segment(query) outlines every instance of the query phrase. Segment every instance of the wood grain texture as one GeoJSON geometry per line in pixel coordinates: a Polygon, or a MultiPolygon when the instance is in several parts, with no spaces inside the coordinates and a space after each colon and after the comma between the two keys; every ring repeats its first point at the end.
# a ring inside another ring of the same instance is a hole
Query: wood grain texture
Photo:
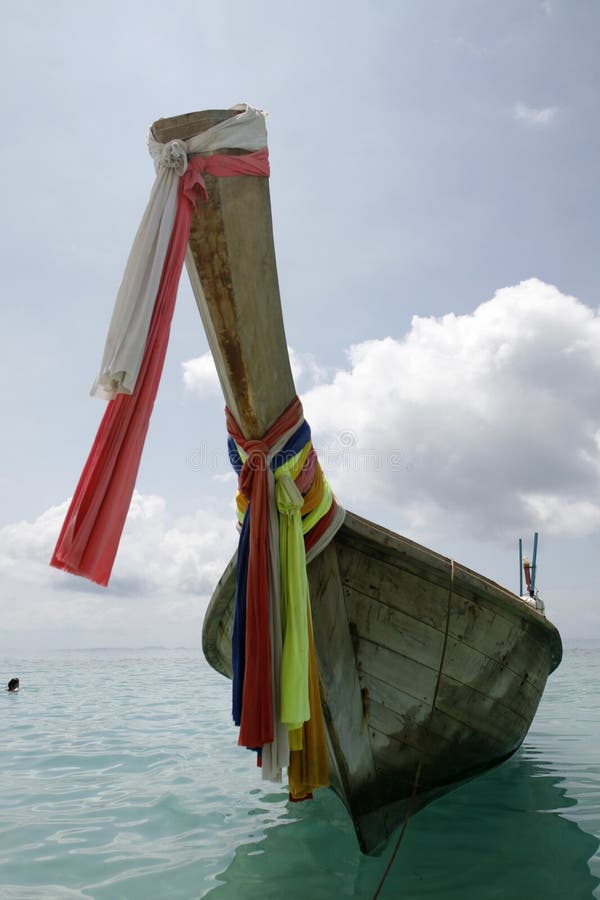
{"type": "MultiPolygon", "coordinates": [[[[531,722],[549,673],[561,662],[560,636],[552,624],[506,589],[456,563],[449,604],[451,560],[350,513],[331,545],[308,566],[312,607],[333,786],[351,813],[362,850],[374,851],[397,826],[406,810],[418,765],[422,766],[417,808],[508,757],[519,746],[531,722]]],[[[220,377],[225,400],[247,438],[260,438],[295,396],[283,324],[274,252],[268,179],[254,176],[219,178],[205,176],[209,199],[193,218],[187,262],[190,279],[220,377]]],[[[231,678],[231,636],[235,582],[235,558],[221,579],[208,608],[203,629],[203,650],[211,666],[231,678]]],[[[233,111],[213,110],[157,121],[152,128],[158,140],[185,139],[233,115],[233,111]]]]}
{"type": "MultiPolygon", "coordinates": [[[[296,395],[288,354],[282,315],[274,247],[268,177],[257,176],[218,177],[206,175],[205,180],[209,198],[193,215],[186,265],[213,356],[222,375],[221,386],[227,404],[247,438],[261,438],[296,395]]],[[[155,136],[161,143],[175,138],[186,139],[236,113],[229,110],[212,110],[159,120],[151,126],[155,136]]],[[[219,152],[235,152],[235,148],[219,152]]]]}
{"type": "MultiPolygon", "coordinates": [[[[309,583],[313,623],[325,721],[340,783],[338,791],[354,820],[359,822],[361,813],[372,810],[376,805],[373,801],[377,791],[377,779],[367,722],[366,711],[359,681],[352,638],[348,623],[345,603],[335,547],[331,543],[309,566],[309,583]]],[[[386,837],[382,822],[375,817],[370,818],[368,834],[357,828],[360,845],[365,848],[380,844],[386,837]]]]}
{"type": "MultiPolygon", "coordinates": [[[[552,624],[505,589],[456,563],[445,654],[444,637],[448,604],[450,561],[416,544],[350,514],[326,552],[308,565],[316,640],[322,675],[322,690],[328,730],[332,785],[352,815],[361,849],[371,853],[398,825],[404,816],[418,764],[422,764],[417,809],[510,756],[522,742],[537,708],[548,675],[561,659],[560,637],[552,624]]],[[[230,565],[214,595],[205,619],[204,648],[210,663],[220,671],[230,671],[230,630],[234,585],[233,569],[230,565]]]]}

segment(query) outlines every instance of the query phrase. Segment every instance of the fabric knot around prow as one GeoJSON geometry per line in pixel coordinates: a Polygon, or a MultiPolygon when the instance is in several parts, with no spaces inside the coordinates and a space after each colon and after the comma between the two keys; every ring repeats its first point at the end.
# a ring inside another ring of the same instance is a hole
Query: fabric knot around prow
{"type": "Polygon", "coordinates": [[[177,175],[182,176],[185,172],[188,166],[187,149],[184,142],[180,140],[175,139],[163,145],[158,161],[158,167],[174,169],[177,175]]]}

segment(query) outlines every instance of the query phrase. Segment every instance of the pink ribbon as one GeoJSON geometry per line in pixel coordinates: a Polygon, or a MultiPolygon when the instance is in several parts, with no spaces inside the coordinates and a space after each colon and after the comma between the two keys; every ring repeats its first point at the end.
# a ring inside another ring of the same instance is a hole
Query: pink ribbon
{"type": "Polygon", "coordinates": [[[149,423],[164,364],[177,290],[190,232],[193,207],[197,206],[198,196],[206,202],[208,195],[203,173],[218,176],[269,175],[268,149],[238,156],[222,155],[190,158],[185,172],[181,179],[176,216],[158,290],[139,375],[133,395],[119,394],[109,402],[67,513],[50,564],[59,569],[83,576],[103,586],[108,584],[134,488],[149,423]]]}

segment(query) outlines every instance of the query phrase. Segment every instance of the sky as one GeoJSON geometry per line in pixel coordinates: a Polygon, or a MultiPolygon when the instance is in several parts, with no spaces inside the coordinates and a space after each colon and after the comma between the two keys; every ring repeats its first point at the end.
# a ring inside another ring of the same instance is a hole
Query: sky
{"type": "Polygon", "coordinates": [[[5,7],[0,44],[1,261],[0,346],[5,377],[0,480],[0,651],[39,652],[66,647],[200,645],[202,617],[214,586],[235,548],[232,477],[226,460],[223,403],[187,277],[182,279],[167,360],[133,500],[110,585],[105,589],[49,568],[48,561],[103,411],[103,402],[89,397],[123,267],[153,182],[153,168],[145,146],[146,127],[156,118],[247,101],[268,111],[274,235],[286,333],[299,393],[329,480],[343,505],[518,591],[518,537],[530,552],[534,531],[539,531],[538,582],[549,616],[565,637],[600,637],[600,271],[598,259],[600,61],[597,51],[599,0],[384,0],[294,3],[182,0],[171,8],[157,2],[32,2],[5,7]]]}

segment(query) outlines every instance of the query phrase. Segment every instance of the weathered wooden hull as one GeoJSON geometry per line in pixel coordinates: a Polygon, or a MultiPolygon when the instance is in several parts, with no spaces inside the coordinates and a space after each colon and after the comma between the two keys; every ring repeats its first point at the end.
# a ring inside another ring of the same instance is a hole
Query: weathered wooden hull
{"type": "MultiPolygon", "coordinates": [[[[559,632],[545,618],[507,590],[444,557],[349,513],[333,543],[309,565],[313,619],[329,745],[331,785],[352,815],[361,849],[370,853],[384,842],[404,817],[420,763],[415,809],[423,806],[472,777],[505,760],[519,747],[536,712],[547,678],[560,662],[562,650],[559,632]]],[[[235,576],[235,557],[217,586],[205,618],[202,647],[211,666],[231,677],[231,633],[235,576]]]]}
{"type": "MultiPolygon", "coordinates": [[[[560,663],[561,645],[557,629],[513,594],[445,558],[350,514],[331,545],[309,565],[312,611],[328,737],[332,786],[346,805],[354,821],[362,850],[369,852],[382,844],[403,816],[420,765],[417,808],[512,754],[524,738],[539,702],[548,674],[560,663]]],[[[208,198],[193,218],[186,264],[227,404],[246,438],[261,438],[296,395],[284,331],[274,252],[268,179],[251,176],[221,178],[205,175],[208,198]]],[[[206,658],[219,672],[231,676],[231,636],[235,573],[233,560],[216,588],[205,620],[203,641],[206,658]]],[[[215,109],[157,121],[152,127],[157,140],[185,139],[235,114],[215,109]]]]}

